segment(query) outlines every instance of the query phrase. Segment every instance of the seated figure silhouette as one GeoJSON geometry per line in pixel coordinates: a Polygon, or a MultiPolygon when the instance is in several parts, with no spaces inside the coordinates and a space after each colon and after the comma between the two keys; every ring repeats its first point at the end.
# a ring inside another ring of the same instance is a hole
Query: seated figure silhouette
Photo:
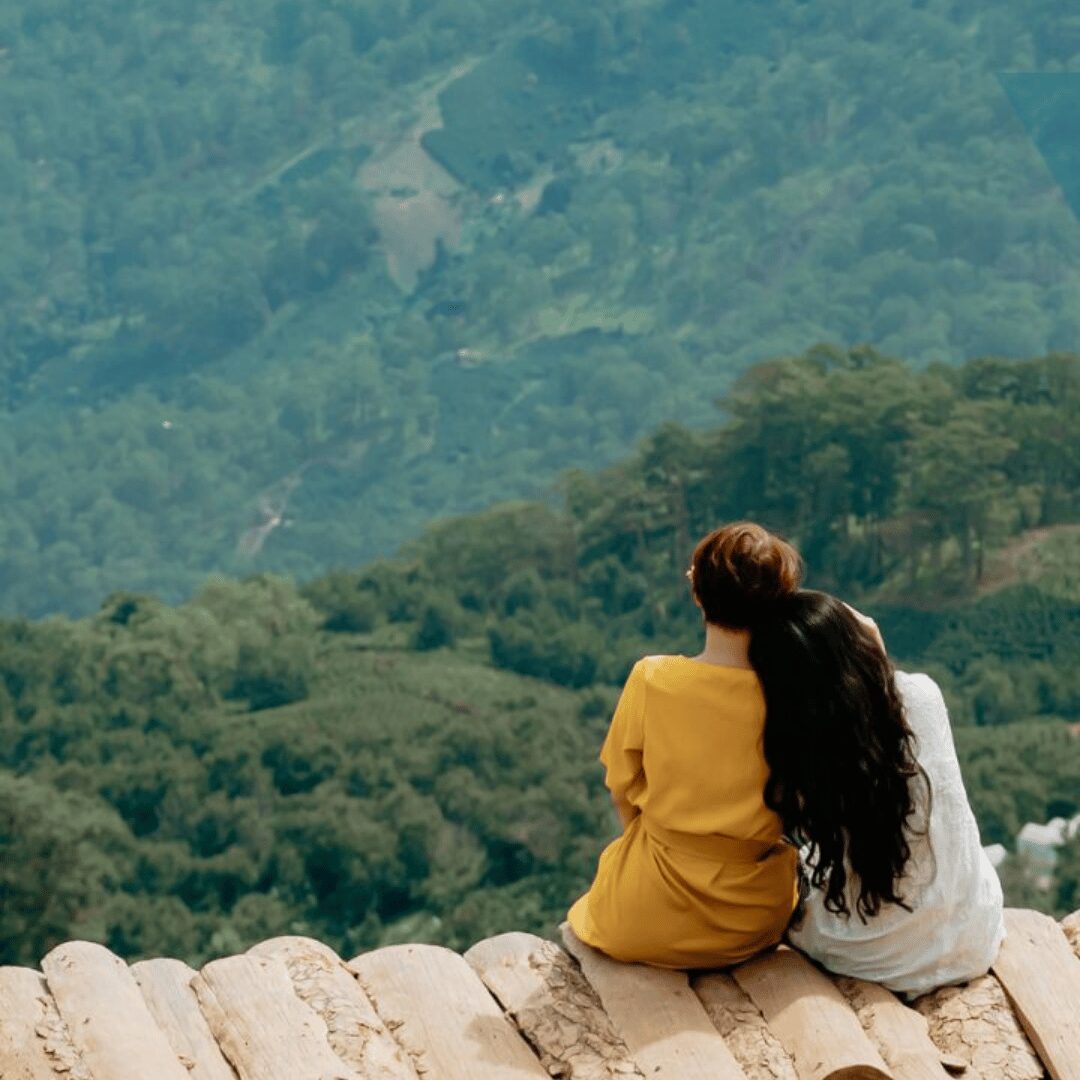
{"type": "Polygon", "coordinates": [[[713,967],[736,963],[781,940],[797,900],[797,849],[783,839],[783,820],[764,802],[768,768],[764,753],[765,698],[748,656],[751,625],[780,598],[796,591],[802,577],[801,559],[792,547],[756,524],[740,523],[713,531],[696,545],[689,574],[693,598],[703,613],[707,640],[699,656],[651,655],[638,660],[626,681],[601,752],[607,783],[624,824],[624,832],[602,852],[592,888],[571,907],[567,922],[582,941],[617,959],[677,968],[713,967]]]}
{"type": "Polygon", "coordinates": [[[698,543],[688,572],[693,598],[705,620],[706,644],[699,656],[649,655],[636,662],[624,686],[601,752],[608,785],[623,823],[623,833],[602,852],[594,882],[567,914],[570,927],[582,941],[617,959],[687,969],[729,966],[777,943],[784,937],[834,972],[858,975],[909,994],[984,974],[1004,936],[1000,884],[982,849],[960,776],[941,693],[929,677],[894,671],[874,623],[834,597],[802,589],[799,554],[784,541],[750,522],[715,530],[698,543]]]}
{"type": "Polygon", "coordinates": [[[763,684],[766,701],[765,753],[771,770],[765,801],[782,816],[787,833],[802,840],[802,863],[810,890],[789,931],[789,941],[833,972],[873,980],[907,996],[921,994],[942,985],[967,981],[988,971],[1005,936],[1001,882],[983,849],[962,779],[942,692],[930,676],[893,670],[876,625],[835,598],[822,592],[802,591],[784,599],[756,631],[749,654],[763,684]]]}

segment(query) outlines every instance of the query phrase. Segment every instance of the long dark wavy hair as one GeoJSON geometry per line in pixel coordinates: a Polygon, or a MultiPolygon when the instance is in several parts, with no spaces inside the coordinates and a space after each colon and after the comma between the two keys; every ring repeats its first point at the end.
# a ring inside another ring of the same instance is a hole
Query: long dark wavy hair
{"type": "Polygon", "coordinates": [[[924,826],[918,820],[917,786],[925,783],[928,815],[929,781],[916,758],[914,740],[894,679],[894,668],[879,644],[840,600],[821,592],[802,590],[777,600],[752,630],[750,660],[762,683],[766,702],[764,749],[770,772],[765,794],[767,805],[780,816],[786,833],[799,844],[809,844],[808,866],[811,886],[825,891],[825,908],[849,916],[848,869],[856,879],[855,910],[863,921],[877,914],[886,903],[909,907],[897,889],[911,855],[909,836],[924,826]]]}

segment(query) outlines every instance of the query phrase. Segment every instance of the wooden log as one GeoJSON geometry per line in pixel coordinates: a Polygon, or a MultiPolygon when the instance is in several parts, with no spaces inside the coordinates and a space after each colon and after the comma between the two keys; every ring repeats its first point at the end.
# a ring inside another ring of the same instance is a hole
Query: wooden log
{"type": "Polygon", "coordinates": [[[1077,957],[1080,958],[1080,910],[1065,917],[1062,921],[1062,929],[1072,948],[1077,957]]]}
{"type": "Polygon", "coordinates": [[[287,935],[261,943],[249,950],[250,956],[275,958],[284,964],[296,995],[320,1016],[327,1028],[329,1044],[338,1057],[367,1080],[419,1080],[411,1061],[387,1029],[356,978],[332,949],[313,939],[287,935]]]}
{"type": "Polygon", "coordinates": [[[172,959],[154,959],[133,964],[131,970],[150,1011],[160,1029],[164,1032],[175,1054],[188,1071],[190,1080],[236,1080],[236,1074],[223,1055],[202,1012],[191,983],[197,973],[181,961],[172,959]]]}
{"type": "Polygon", "coordinates": [[[279,960],[265,957],[235,956],[211,962],[200,971],[192,982],[198,1002],[222,1051],[241,1080],[362,1080],[358,1074],[337,1057],[328,1043],[326,1025],[316,1013],[296,996],[285,965],[279,960]]]}
{"type": "Polygon", "coordinates": [[[832,982],[800,953],[784,946],[735,968],[732,973],[737,983],[763,1014],[770,1028],[790,1055],[801,1080],[889,1080],[890,1074],[880,1054],[867,1037],[859,1020],[832,982]]]}
{"type": "Polygon", "coordinates": [[[61,1073],[70,1080],[92,1080],[63,1020],[57,1010],[44,979],[38,972],[23,968],[3,967],[0,971],[0,1076],[5,1080],[57,1080],[57,1074],[61,1073]]]}
{"type": "Polygon", "coordinates": [[[562,937],[567,950],[574,956],[641,1071],[652,1080],[744,1080],[746,1076],[690,987],[686,972],[617,962],[581,942],[566,923],[562,925],[562,937]]]}
{"type": "Polygon", "coordinates": [[[749,1080],[799,1080],[790,1056],[770,1029],[760,1011],[729,974],[716,972],[696,976],[691,979],[691,986],[703,1005],[711,1021],[723,1038],[749,1080]]]}
{"type": "Polygon", "coordinates": [[[945,987],[917,999],[912,1006],[927,1019],[931,1039],[942,1052],[967,1062],[969,1067],[964,1080],[1044,1080],[1044,1070],[1007,1001],[1003,990],[995,978],[988,974],[962,986],[945,987]]]}
{"type": "Polygon", "coordinates": [[[526,933],[509,933],[478,942],[464,956],[533,1048],[550,1075],[565,1080],[610,1080],[618,1077],[643,1079],[643,1074],[630,1058],[628,1047],[614,1029],[597,996],[571,958],[554,943],[526,933]]]}
{"type": "Polygon", "coordinates": [[[381,948],[355,958],[347,965],[357,976],[383,1021],[412,1057],[419,1074],[439,1080],[547,1080],[548,1075],[511,1022],[505,1016],[463,957],[445,948],[428,945],[401,945],[381,948]]]}
{"type": "Polygon", "coordinates": [[[944,1057],[930,1038],[926,1018],[904,1004],[887,989],[877,984],[855,978],[842,977],[834,979],[834,983],[854,1010],[864,1029],[897,1080],[948,1080],[949,1075],[961,1075],[967,1071],[967,1063],[952,1055],[944,1057]]]}
{"type": "Polygon", "coordinates": [[[1008,909],[1005,914],[1007,935],[992,969],[1005,990],[1031,1042],[1053,1080],[1080,1080],[1080,960],[1074,954],[1061,928],[1052,918],[1034,911],[1008,909]]]}
{"type": "Polygon", "coordinates": [[[143,1080],[151,1076],[158,1080],[188,1080],[188,1071],[181,1063],[153,1017],[127,965],[102,945],[78,941],[56,946],[42,961],[42,968],[52,997],[90,1074],[99,1080],[143,1080]]]}

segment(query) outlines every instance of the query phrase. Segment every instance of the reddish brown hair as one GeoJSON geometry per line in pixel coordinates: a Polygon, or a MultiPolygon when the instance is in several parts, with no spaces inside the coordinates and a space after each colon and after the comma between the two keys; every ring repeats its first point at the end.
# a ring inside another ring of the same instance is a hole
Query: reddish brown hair
{"type": "Polygon", "coordinates": [[[694,596],[700,604],[707,622],[731,629],[747,629],[776,601],[795,592],[802,582],[803,564],[798,552],[784,540],[753,522],[738,522],[718,528],[704,537],[696,546],[688,574],[694,596]]]}

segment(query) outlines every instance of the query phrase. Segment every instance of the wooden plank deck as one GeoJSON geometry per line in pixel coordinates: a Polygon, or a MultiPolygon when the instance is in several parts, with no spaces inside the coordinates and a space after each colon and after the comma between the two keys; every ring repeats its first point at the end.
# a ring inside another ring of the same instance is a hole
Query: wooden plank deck
{"type": "Polygon", "coordinates": [[[24,968],[0,967],[0,1076],[5,1080],[55,1080],[58,1072],[63,1071],[70,1080],[92,1080],[72,1042],[66,1026],[60,1018],[45,981],[40,973],[24,968]]]}
{"type": "Polygon", "coordinates": [[[464,956],[539,1056],[550,1075],[571,1080],[609,1080],[619,1077],[629,1080],[644,1080],[644,1075],[631,1058],[628,1048],[615,1029],[596,994],[572,959],[552,942],[525,933],[508,933],[477,943],[464,956]]]}
{"type": "Polygon", "coordinates": [[[1080,910],[1072,914],[1067,916],[1062,920],[1061,927],[1067,939],[1071,945],[1076,956],[1080,959],[1080,910]]]}
{"type": "Polygon", "coordinates": [[[691,989],[687,973],[617,962],[583,944],[565,923],[562,928],[563,942],[595,990],[614,1026],[627,1045],[632,1056],[646,1076],[658,1080],[747,1080],[745,1073],[710,1020],[703,1006],[691,989]]]}
{"type": "Polygon", "coordinates": [[[54,948],[42,961],[42,967],[49,989],[74,1043],[94,1080],[143,1080],[150,1075],[159,1080],[188,1080],[188,1073],[154,1019],[128,966],[103,946],[86,942],[71,942],[54,948]]]}
{"type": "Polygon", "coordinates": [[[794,950],[783,947],[744,964],[734,970],[735,981],[760,1010],[774,1033],[791,1057],[801,1080],[893,1080],[882,1057],[867,1037],[860,1022],[847,1002],[830,979],[794,950]]]}
{"type": "Polygon", "coordinates": [[[1032,1044],[1053,1080],[1080,1080],[1080,960],[1073,953],[1061,927],[1050,917],[1035,912],[1012,909],[1006,912],[1007,936],[993,968],[1032,1044]]]}
{"type": "Polygon", "coordinates": [[[324,1021],[296,995],[284,963],[279,960],[244,955],[214,961],[203,968],[192,984],[201,1008],[219,1045],[241,1080],[364,1080],[340,1060],[329,1045],[324,1021]]]}
{"type": "Polygon", "coordinates": [[[790,1056],[772,1031],[758,1008],[727,972],[701,974],[692,979],[692,987],[718,1031],[724,1039],[749,1080],[800,1080],[790,1056]]]}
{"type": "Polygon", "coordinates": [[[966,1063],[956,1057],[943,1054],[930,1039],[927,1019],[904,1004],[886,988],[857,978],[836,978],[834,983],[852,1007],[866,1032],[897,1080],[945,1080],[966,1071],[966,1063]]]}
{"type": "Polygon", "coordinates": [[[546,1080],[548,1074],[511,1021],[507,1018],[464,958],[445,948],[427,945],[402,945],[378,949],[355,958],[348,966],[356,973],[379,1012],[417,1062],[419,1072],[427,1071],[441,1080],[474,1080],[479,1077],[491,1077],[495,1080],[546,1080]]]}
{"type": "Polygon", "coordinates": [[[326,1026],[329,1044],[338,1057],[367,1080],[419,1080],[412,1062],[389,1031],[355,977],[336,954],[328,946],[309,938],[291,936],[277,938],[261,943],[248,951],[250,956],[274,958],[284,963],[297,996],[318,1014],[326,1026]]]}
{"type": "Polygon", "coordinates": [[[1009,1005],[1003,990],[995,978],[988,974],[963,986],[942,988],[916,1001],[913,1006],[928,1020],[930,1037],[937,1046],[956,1056],[968,1065],[964,1080],[1044,1080],[1044,1069],[1009,1005]]]}
{"type": "Polygon", "coordinates": [[[528,934],[510,933],[479,942],[463,956],[436,946],[407,945],[378,949],[345,964],[329,947],[307,938],[285,937],[262,942],[247,954],[213,961],[197,972],[176,960],[158,959],[127,965],[100,945],[72,941],[55,949],[42,960],[42,971],[0,967],[0,1079],[5,1080],[447,1080],[697,1080],[839,1080],[845,1078],[940,1080],[951,1075],[982,1080],[1080,1080],[1080,912],[1060,925],[1031,911],[1008,913],[1009,937],[991,975],[925,996],[910,1007],[873,983],[829,977],[793,950],[781,949],[728,971],[695,975],[616,963],[566,934],[566,947],[528,934]]]}
{"type": "Polygon", "coordinates": [[[202,1012],[191,984],[197,973],[181,961],[169,959],[154,959],[133,964],[131,970],[153,1017],[165,1035],[181,1063],[187,1068],[191,1080],[237,1080],[235,1072],[226,1060],[202,1012]]]}

